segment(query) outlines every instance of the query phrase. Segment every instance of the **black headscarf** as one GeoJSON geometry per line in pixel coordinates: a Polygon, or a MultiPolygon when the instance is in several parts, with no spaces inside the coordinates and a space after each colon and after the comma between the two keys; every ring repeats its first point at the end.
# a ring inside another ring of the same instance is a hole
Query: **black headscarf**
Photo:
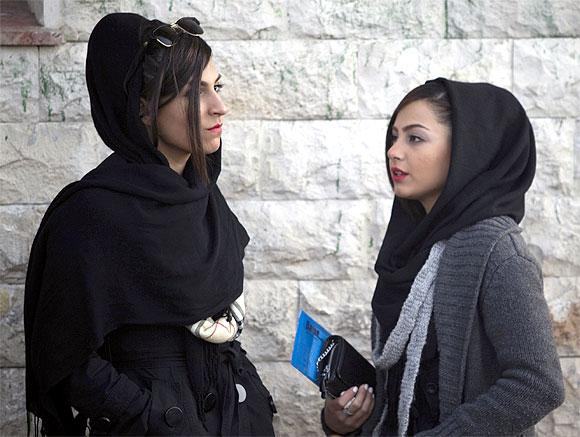
{"type": "MultiPolygon", "coordinates": [[[[373,311],[379,321],[384,332],[390,332],[397,322],[402,305],[408,294],[414,278],[425,262],[433,244],[450,237],[459,230],[487,218],[504,215],[512,218],[519,223],[524,215],[524,196],[531,184],[535,173],[535,142],[531,124],[521,105],[509,91],[486,83],[463,83],[440,78],[435,80],[446,89],[451,106],[452,140],[451,162],[446,185],[429,214],[419,218],[412,217],[402,205],[400,199],[395,198],[388,227],[375,267],[379,276],[372,303],[373,311]]],[[[392,143],[391,131],[396,117],[394,113],[387,131],[387,151],[392,143]]]]}
{"type": "Polygon", "coordinates": [[[32,246],[25,287],[25,321],[27,382],[27,409],[44,419],[59,421],[61,406],[51,390],[102,345],[107,334],[126,324],[164,325],[181,326],[218,314],[242,293],[244,249],[249,240],[247,233],[227,205],[216,183],[221,167],[221,148],[208,158],[209,185],[200,184],[189,160],[182,177],[170,168],[166,159],[151,143],[139,116],[139,101],[142,82],[142,69],[139,63],[127,84],[127,94],[124,90],[124,81],[143,45],[140,36],[145,26],[158,25],[136,14],[117,13],[106,16],[97,24],[89,39],[86,72],[93,120],[102,139],[114,152],[94,170],[59,193],[46,212],[32,246]]]}

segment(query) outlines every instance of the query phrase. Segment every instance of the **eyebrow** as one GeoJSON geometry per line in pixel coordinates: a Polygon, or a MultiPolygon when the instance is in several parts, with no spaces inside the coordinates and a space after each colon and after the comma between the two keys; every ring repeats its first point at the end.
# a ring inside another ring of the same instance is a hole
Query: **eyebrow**
{"type": "MultiPolygon", "coordinates": [[[[421,128],[426,130],[429,131],[429,129],[425,126],[418,123],[414,123],[416,124],[411,124],[406,126],[402,128],[402,131],[405,132],[411,129],[416,128],[421,128]]],[[[396,126],[393,126],[393,130],[396,129],[398,130],[396,126]]]]}
{"type": "MultiPolygon", "coordinates": [[[[206,82],[205,81],[201,81],[200,84],[203,87],[207,87],[209,84],[206,82]]],[[[218,82],[219,82],[220,78],[221,80],[222,75],[220,74],[218,74],[218,75],[214,83],[214,84],[218,82]]]]}

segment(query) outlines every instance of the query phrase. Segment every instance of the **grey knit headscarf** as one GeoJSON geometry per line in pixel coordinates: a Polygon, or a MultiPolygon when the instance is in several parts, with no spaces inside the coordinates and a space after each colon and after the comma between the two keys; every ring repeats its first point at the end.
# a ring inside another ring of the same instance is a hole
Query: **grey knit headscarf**
{"type": "MultiPolygon", "coordinates": [[[[406,358],[398,409],[398,434],[402,436],[406,435],[409,422],[409,412],[413,397],[415,384],[419,368],[422,351],[425,344],[433,306],[433,300],[434,288],[441,257],[445,248],[445,241],[440,241],[433,245],[427,260],[415,278],[407,298],[403,305],[399,318],[395,327],[391,332],[382,350],[378,346],[373,352],[373,360],[377,369],[385,370],[385,386],[388,380],[388,371],[401,357],[406,350],[406,358]]],[[[387,402],[377,425],[373,431],[373,436],[379,435],[384,422],[387,416],[387,402]]],[[[380,324],[376,322],[377,329],[380,329],[380,324]]],[[[380,332],[377,332],[377,338],[380,338],[380,332]]]]}

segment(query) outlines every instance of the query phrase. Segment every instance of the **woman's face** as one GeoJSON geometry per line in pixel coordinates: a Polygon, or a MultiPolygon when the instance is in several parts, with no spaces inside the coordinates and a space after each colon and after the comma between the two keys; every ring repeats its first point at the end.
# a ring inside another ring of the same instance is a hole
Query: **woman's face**
{"type": "Polygon", "coordinates": [[[393,143],[387,153],[389,168],[395,195],[401,198],[420,201],[427,213],[431,210],[444,187],[446,182],[450,164],[451,150],[451,135],[450,128],[444,124],[440,123],[432,109],[431,104],[424,100],[420,100],[411,103],[400,110],[394,123],[392,131],[393,143]]]}
{"type": "MultiPolygon", "coordinates": [[[[210,154],[218,150],[220,146],[223,118],[228,111],[219,94],[222,85],[218,82],[221,77],[214,63],[211,59],[203,71],[200,86],[200,127],[202,144],[205,153],[210,154]]],[[[159,109],[157,121],[159,142],[158,149],[166,155],[176,156],[191,153],[188,131],[188,121],[187,112],[189,100],[187,94],[190,87],[185,87],[182,92],[159,109]]]]}

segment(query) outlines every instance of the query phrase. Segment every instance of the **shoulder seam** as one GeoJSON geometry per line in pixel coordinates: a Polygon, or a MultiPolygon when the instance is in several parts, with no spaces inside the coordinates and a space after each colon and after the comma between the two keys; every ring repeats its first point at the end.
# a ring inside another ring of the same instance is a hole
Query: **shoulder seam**
{"type": "Polygon", "coordinates": [[[516,253],[510,256],[505,259],[497,266],[495,268],[486,282],[486,284],[482,284],[482,289],[480,292],[480,298],[482,301],[485,297],[485,293],[488,287],[483,287],[483,285],[491,284],[493,281],[498,270],[503,267],[509,262],[515,258],[519,258],[533,265],[537,271],[538,275],[542,276],[541,268],[538,267],[535,260],[529,258],[521,254],[516,249],[516,253]]]}

